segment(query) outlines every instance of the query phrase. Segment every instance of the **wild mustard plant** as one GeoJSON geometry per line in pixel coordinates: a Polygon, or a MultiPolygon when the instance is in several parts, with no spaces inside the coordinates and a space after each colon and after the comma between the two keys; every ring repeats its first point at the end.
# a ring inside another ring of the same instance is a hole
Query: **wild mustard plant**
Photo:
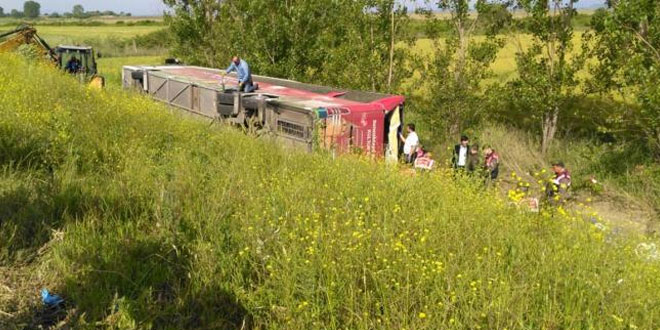
{"type": "MultiPolygon", "coordinates": [[[[411,177],[368,157],[349,156],[332,159],[327,155],[307,154],[281,148],[273,141],[253,139],[232,129],[183,116],[144,97],[116,90],[94,91],[49,68],[27,63],[15,56],[1,56],[5,66],[0,67],[0,204],[0,263],[11,268],[28,267],[40,283],[65,296],[71,307],[68,321],[72,327],[163,328],[277,328],[296,329],[337,328],[363,329],[384,328],[428,329],[457,328],[542,328],[651,329],[660,324],[660,264],[649,256],[653,248],[638,249],[639,238],[610,234],[566,212],[525,212],[471,180],[456,176],[448,169],[411,177]]],[[[8,311],[21,305],[0,300],[0,309],[8,311]]],[[[527,195],[525,183],[514,190],[516,198],[527,195]]]]}

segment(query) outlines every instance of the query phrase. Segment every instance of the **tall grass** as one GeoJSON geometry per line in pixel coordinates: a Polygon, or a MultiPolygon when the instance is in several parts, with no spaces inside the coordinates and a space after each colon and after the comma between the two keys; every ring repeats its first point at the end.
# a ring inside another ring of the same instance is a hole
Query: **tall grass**
{"type": "MultiPolygon", "coordinates": [[[[35,281],[66,297],[72,314],[67,320],[72,327],[163,328],[340,328],[361,329],[384,328],[432,329],[445,328],[653,328],[660,323],[660,265],[634,253],[640,237],[626,237],[599,230],[577,218],[559,213],[526,214],[475,184],[443,171],[412,177],[367,158],[343,157],[336,160],[279,148],[272,140],[256,141],[235,130],[177,116],[168,109],[145,98],[115,90],[97,91],[79,85],[61,73],[5,55],[0,73],[0,263],[11,268],[26,267],[39,277],[35,281]]],[[[29,309],[20,309],[0,298],[0,309],[15,316],[4,323],[10,326],[33,317],[29,309]]]]}

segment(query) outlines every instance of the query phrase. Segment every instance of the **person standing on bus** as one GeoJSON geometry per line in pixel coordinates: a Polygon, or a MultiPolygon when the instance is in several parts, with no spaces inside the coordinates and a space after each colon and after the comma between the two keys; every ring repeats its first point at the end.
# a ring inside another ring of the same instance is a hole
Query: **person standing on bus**
{"type": "Polygon", "coordinates": [[[227,74],[236,70],[237,74],[239,83],[239,91],[247,93],[252,93],[255,89],[252,78],[250,69],[248,64],[245,60],[241,59],[237,56],[234,56],[231,61],[230,66],[226,70],[227,74]]]}
{"type": "Polygon", "coordinates": [[[403,152],[405,156],[406,163],[413,163],[414,159],[413,155],[415,154],[417,147],[419,143],[419,139],[417,134],[415,131],[415,124],[409,123],[407,126],[407,136],[404,138],[402,134],[398,135],[403,143],[404,143],[403,152]]]}

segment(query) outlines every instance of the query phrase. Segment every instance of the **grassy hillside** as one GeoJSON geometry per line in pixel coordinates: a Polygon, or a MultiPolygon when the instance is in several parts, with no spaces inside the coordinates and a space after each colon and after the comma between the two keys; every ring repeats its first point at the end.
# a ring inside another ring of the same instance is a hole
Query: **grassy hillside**
{"type": "Polygon", "coordinates": [[[64,296],[69,302],[65,322],[73,327],[164,328],[376,328],[436,329],[441,328],[651,328],[660,323],[660,265],[637,247],[643,239],[603,231],[563,212],[523,213],[469,180],[457,179],[442,171],[426,176],[404,176],[396,169],[365,158],[347,157],[333,161],[321,154],[311,155],[285,150],[268,141],[258,141],[232,129],[211,126],[206,122],[184,118],[143,97],[114,90],[96,91],[79,85],[56,71],[3,55],[0,82],[0,270],[8,276],[0,276],[0,328],[34,327],[53,318],[42,313],[37,291],[44,286],[64,296]]]}

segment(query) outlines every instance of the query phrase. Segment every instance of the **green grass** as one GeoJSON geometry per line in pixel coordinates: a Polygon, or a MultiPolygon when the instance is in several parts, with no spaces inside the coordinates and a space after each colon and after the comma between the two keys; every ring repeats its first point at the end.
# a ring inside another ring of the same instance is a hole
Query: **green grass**
{"type": "MultiPolygon", "coordinates": [[[[163,26],[131,26],[111,25],[89,26],[62,26],[36,25],[37,32],[43,38],[53,47],[59,44],[75,44],[82,43],[87,40],[94,39],[112,38],[121,39],[129,39],[136,36],[145,35],[163,29],[163,26]]],[[[4,28],[1,30],[10,30],[10,28],[4,28]]]]}
{"type": "Polygon", "coordinates": [[[402,175],[398,169],[364,158],[349,156],[333,160],[322,154],[307,154],[281,149],[269,140],[257,141],[235,130],[181,117],[144,97],[112,89],[99,91],[81,86],[57,71],[4,55],[0,75],[0,263],[12,276],[0,278],[0,284],[14,290],[14,295],[0,295],[0,325],[11,328],[36,327],[40,320],[35,294],[42,285],[66,297],[70,305],[67,323],[70,327],[163,328],[338,328],[361,329],[384,328],[432,329],[445,328],[541,328],[650,329],[660,323],[660,264],[639,257],[634,250],[642,238],[601,231],[579,219],[561,212],[532,214],[517,210],[491,192],[484,192],[480,185],[442,171],[423,176],[402,175]]]}
{"type": "Polygon", "coordinates": [[[130,57],[121,57],[101,58],[97,60],[97,66],[99,70],[99,74],[105,77],[106,81],[106,85],[114,87],[121,87],[122,83],[121,79],[122,75],[122,67],[126,65],[163,65],[165,58],[161,56],[136,56],[130,57]]]}
{"type": "MultiPolygon", "coordinates": [[[[517,77],[516,53],[521,49],[527,49],[531,44],[532,38],[529,34],[517,33],[516,34],[503,36],[506,41],[503,48],[499,50],[496,59],[490,68],[494,77],[485,83],[502,82],[509,81],[517,77]]],[[[430,57],[433,53],[433,40],[426,38],[420,38],[412,51],[416,54],[430,57]]],[[[573,52],[579,52],[582,44],[582,32],[576,32],[573,38],[574,47],[573,52]]],[[[480,36],[476,36],[474,38],[477,42],[482,40],[486,37],[480,36]]]]}
{"type": "MultiPolygon", "coordinates": [[[[41,36],[51,47],[55,47],[59,45],[84,45],[94,47],[96,53],[104,57],[129,56],[148,56],[162,55],[167,53],[166,42],[159,44],[150,39],[162,38],[160,32],[165,28],[161,25],[132,25],[102,24],[91,26],[59,25],[41,25],[37,24],[35,27],[39,36],[41,36]]],[[[0,26],[0,32],[8,31],[15,28],[12,26],[0,26]]]]}

